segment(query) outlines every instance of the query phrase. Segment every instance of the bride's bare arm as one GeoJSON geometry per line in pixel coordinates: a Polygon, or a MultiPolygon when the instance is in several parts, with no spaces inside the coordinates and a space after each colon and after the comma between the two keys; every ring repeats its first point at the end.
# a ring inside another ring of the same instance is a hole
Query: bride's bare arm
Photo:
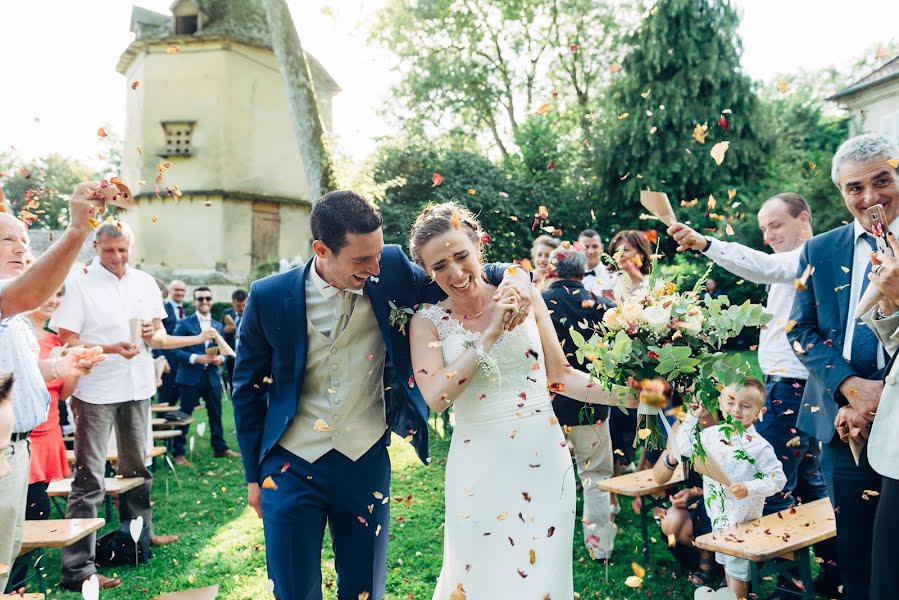
{"type": "Polygon", "coordinates": [[[466,389],[472,378],[478,374],[480,362],[492,348],[503,332],[506,311],[518,311],[518,292],[512,288],[503,293],[493,308],[494,312],[490,323],[475,344],[468,348],[454,361],[449,365],[445,364],[439,338],[435,324],[429,319],[421,314],[416,314],[412,319],[410,325],[410,346],[415,379],[426,402],[435,412],[441,412],[447,409],[458,396],[466,389]]]}
{"type": "MultiPolygon", "coordinates": [[[[574,368],[568,363],[556,334],[549,311],[539,291],[532,290],[532,310],[535,315],[541,341],[547,373],[547,379],[551,389],[559,389],[559,384],[564,395],[577,400],[598,404],[618,405],[618,401],[595,383],[591,383],[587,374],[574,368]]],[[[628,403],[627,406],[637,406],[634,401],[628,403]]]]}

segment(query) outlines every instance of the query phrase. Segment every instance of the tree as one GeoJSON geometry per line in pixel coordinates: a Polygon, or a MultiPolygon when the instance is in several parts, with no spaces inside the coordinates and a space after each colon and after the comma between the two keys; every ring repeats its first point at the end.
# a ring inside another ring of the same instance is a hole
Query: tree
{"type": "Polygon", "coordinates": [[[309,194],[313,201],[336,187],[334,171],[316,101],[314,88],[302,46],[285,0],[262,0],[271,33],[272,48],[277,59],[284,84],[300,155],[309,184],[309,194]]]}
{"type": "Polygon", "coordinates": [[[622,76],[612,83],[609,93],[610,110],[603,127],[608,133],[600,151],[600,177],[594,189],[606,198],[608,211],[617,213],[618,221],[634,225],[641,210],[638,201],[640,190],[649,189],[667,192],[672,201],[700,199],[705,206],[709,194],[725,200],[728,189],[736,189],[753,196],[764,173],[769,143],[760,130],[759,106],[750,81],[740,70],[740,44],[736,32],[739,18],[730,3],[716,0],[670,0],[655,4],[626,43],[631,49],[622,64],[622,76]],[[717,142],[730,142],[722,163],[719,167],[709,153],[717,142]]]}
{"type": "Polygon", "coordinates": [[[68,223],[68,206],[65,200],[77,183],[95,178],[96,174],[92,169],[83,164],[57,154],[51,154],[46,157],[25,161],[11,155],[0,155],[0,182],[12,214],[21,215],[28,221],[32,221],[30,227],[50,229],[64,229],[68,223]]]}
{"type": "Polygon", "coordinates": [[[401,100],[402,120],[416,134],[432,126],[442,131],[460,126],[478,139],[487,139],[503,158],[514,154],[517,131],[530,113],[559,112],[570,97],[580,112],[579,123],[587,130],[590,114],[595,108],[591,95],[600,85],[602,71],[599,65],[606,63],[614,42],[619,21],[607,4],[588,0],[391,0],[381,13],[372,35],[397,55],[405,76],[394,93],[401,100]]]}

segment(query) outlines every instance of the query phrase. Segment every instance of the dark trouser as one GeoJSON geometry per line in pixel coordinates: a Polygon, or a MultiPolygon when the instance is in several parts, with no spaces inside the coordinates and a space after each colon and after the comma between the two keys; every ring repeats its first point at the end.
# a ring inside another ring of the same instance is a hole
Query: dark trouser
{"type": "MultiPolygon", "coordinates": [[[[149,409],[149,399],[122,402],[110,404],[92,404],[72,396],[71,403],[76,425],[74,478],[67,504],[66,518],[97,518],[97,509],[105,497],[106,457],[110,433],[115,426],[118,459],[116,466],[116,474],[123,477],[140,477],[146,480],[144,484],[120,496],[118,500],[120,520],[123,524],[141,515],[152,536],[152,514],[150,500],[152,476],[145,464],[149,409]]],[[[63,584],[74,584],[96,573],[95,559],[96,533],[62,549],[61,554],[63,584]]]]}
{"type": "MultiPolygon", "coordinates": [[[[48,520],[51,508],[49,497],[47,493],[49,482],[35,482],[28,485],[25,520],[48,520]]],[[[15,586],[28,576],[28,570],[35,564],[36,556],[34,550],[17,558],[10,571],[6,592],[11,595],[15,590],[15,586]]],[[[43,564],[38,567],[43,569],[43,564]]]]}
{"type": "Polygon", "coordinates": [[[178,362],[177,357],[166,355],[167,362],[169,363],[170,371],[162,375],[162,384],[157,391],[157,398],[160,403],[166,403],[173,406],[177,405],[179,396],[179,390],[175,380],[177,374],[178,362]]]}
{"type": "Polygon", "coordinates": [[[389,499],[390,463],[385,441],[381,440],[354,462],[333,449],[312,464],[276,445],[261,464],[261,480],[271,476],[278,489],[263,489],[261,502],[269,577],[273,580],[275,597],[294,600],[318,600],[322,599],[321,554],[325,524],[329,526],[335,557],[338,600],[357,600],[362,597],[380,600],[385,596],[386,564],[390,505],[372,495],[377,492],[389,499]]]}
{"type": "Polygon", "coordinates": [[[899,537],[899,480],[882,477],[882,483],[881,494],[876,514],[873,544],[871,590],[871,600],[894,600],[899,599],[899,570],[896,565],[896,559],[894,553],[896,549],[896,541],[899,537]]]}
{"type": "Polygon", "coordinates": [[[762,420],[756,423],[757,432],[771,444],[783,467],[787,482],[782,491],[767,498],[763,514],[772,514],[785,509],[798,502],[808,502],[827,497],[827,488],[821,471],[819,441],[795,428],[805,385],[794,386],[783,382],[767,382],[766,412],[762,420]]]}
{"type": "MultiPolygon", "coordinates": [[[[203,386],[180,385],[181,404],[180,408],[182,412],[191,415],[202,399],[206,406],[212,447],[214,452],[220,453],[229,449],[224,437],[222,421],[222,393],[220,387],[212,386],[207,383],[203,386]]],[[[185,426],[181,428],[182,434],[173,440],[173,456],[184,456],[189,426],[185,426]]]]}
{"type": "Polygon", "coordinates": [[[879,496],[866,494],[867,490],[880,491],[882,479],[869,465],[866,446],[862,453],[857,467],[848,444],[835,436],[831,442],[823,445],[821,457],[822,468],[836,515],[837,543],[837,569],[841,579],[846,600],[866,600],[870,597],[869,592],[875,515],[877,511],[879,496]]]}

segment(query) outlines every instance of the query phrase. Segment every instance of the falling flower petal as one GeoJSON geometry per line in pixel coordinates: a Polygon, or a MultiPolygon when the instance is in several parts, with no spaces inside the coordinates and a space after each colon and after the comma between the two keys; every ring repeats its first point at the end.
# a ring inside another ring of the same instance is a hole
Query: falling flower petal
{"type": "Polygon", "coordinates": [[[710,154],[715,161],[718,166],[719,166],[723,163],[724,157],[729,147],[729,141],[723,141],[715,144],[711,149],[710,154]]]}

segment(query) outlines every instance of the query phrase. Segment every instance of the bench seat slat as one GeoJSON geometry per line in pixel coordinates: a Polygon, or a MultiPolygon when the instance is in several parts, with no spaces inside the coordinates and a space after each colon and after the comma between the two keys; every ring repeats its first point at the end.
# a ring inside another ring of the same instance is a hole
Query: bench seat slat
{"type": "Polygon", "coordinates": [[[694,542],[696,547],[758,562],[763,562],[786,555],[816,543],[836,536],[835,515],[829,499],[825,498],[797,506],[792,514],[789,510],[765,516],[755,521],[700,536],[694,542]]]}
{"type": "Polygon", "coordinates": [[[654,481],[652,469],[643,470],[615,477],[594,482],[597,488],[613,493],[630,497],[639,497],[660,493],[683,482],[684,478],[683,469],[679,467],[674,472],[670,480],[666,483],[660,485],[654,481]]]}

